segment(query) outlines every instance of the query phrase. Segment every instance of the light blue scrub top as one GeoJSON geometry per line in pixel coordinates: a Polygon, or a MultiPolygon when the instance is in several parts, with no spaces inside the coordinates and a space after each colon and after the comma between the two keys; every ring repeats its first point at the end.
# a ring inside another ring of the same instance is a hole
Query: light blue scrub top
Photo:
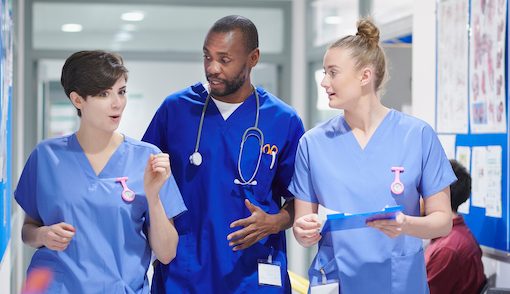
{"type": "MultiPolygon", "coordinates": [[[[151,258],[151,251],[148,240],[149,213],[147,201],[143,188],[144,171],[150,154],[160,153],[159,149],[153,145],[126,137],[113,154],[100,174],[96,175],[77,140],[76,134],[69,136],[47,140],[38,144],[31,154],[24,168],[15,193],[16,200],[29,216],[45,225],[50,225],[62,222],[70,223],[76,230],[75,236],[65,251],[55,251],[42,247],[35,252],[28,270],[40,267],[48,267],[53,273],[53,281],[46,293],[149,293],[149,288],[146,274],[151,258]],[[126,185],[137,194],[133,202],[125,202],[121,196],[123,189],[116,177],[128,176],[126,185]]],[[[174,178],[170,177],[160,191],[160,198],[168,218],[173,218],[186,210],[174,178]]]]}
{"type": "MultiPolygon", "coordinates": [[[[358,213],[380,210],[386,206],[402,205],[406,215],[419,216],[419,196],[426,198],[439,192],[456,180],[450,164],[433,129],[422,121],[394,110],[390,110],[363,150],[358,143],[343,116],[336,117],[314,128],[305,134],[300,141],[296,159],[296,172],[288,189],[300,200],[320,204],[327,208],[341,212],[358,213]],[[404,192],[399,195],[392,194],[389,187],[396,177],[390,169],[396,166],[404,167],[405,171],[399,175],[405,187],[404,192]]],[[[373,228],[365,228],[325,233],[319,244],[319,250],[309,270],[310,284],[315,285],[321,281],[320,268],[324,269],[328,279],[336,279],[340,281],[340,289],[342,293],[428,293],[428,288],[421,240],[407,235],[402,235],[394,239],[373,228]]]]}
{"type": "MultiPolygon", "coordinates": [[[[287,189],[294,171],[294,162],[298,141],[304,131],[302,123],[293,109],[261,88],[257,88],[260,101],[259,127],[264,134],[264,142],[278,147],[274,168],[270,168],[272,156],[263,153],[256,178],[257,185],[235,185],[234,179],[239,178],[237,165],[241,139],[246,129],[255,125],[256,101],[253,94],[225,120],[212,100],[208,105],[202,129],[199,151],[204,159],[200,166],[190,165],[189,157],[194,151],[200,119],[207,93],[203,85],[199,83],[168,96],[156,113],[142,140],[155,144],[170,155],[173,172],[185,203],[190,211],[174,221],[180,236],[176,258],[167,266],[160,264],[156,267],[152,287],[152,293],[290,293],[290,285],[287,273],[285,234],[281,232],[270,236],[244,250],[234,252],[228,244],[227,235],[242,228],[230,228],[230,223],[252,215],[243,203],[246,198],[270,214],[278,213],[281,206],[281,197],[293,197],[287,189]],[[283,287],[264,286],[258,284],[257,268],[259,259],[267,259],[271,253],[274,260],[280,263],[283,287]]],[[[241,164],[244,178],[249,179],[254,171],[260,148],[258,141],[251,135],[244,146],[241,164]]]]}

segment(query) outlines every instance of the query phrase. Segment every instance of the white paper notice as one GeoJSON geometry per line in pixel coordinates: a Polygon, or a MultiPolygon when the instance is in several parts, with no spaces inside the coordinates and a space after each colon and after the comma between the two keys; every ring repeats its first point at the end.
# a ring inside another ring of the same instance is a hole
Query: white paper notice
{"type": "Polygon", "coordinates": [[[472,205],[486,208],[486,216],[495,217],[501,218],[502,214],[501,192],[502,174],[502,146],[485,146],[483,147],[473,147],[472,168],[472,205]]]}
{"type": "Polygon", "coordinates": [[[501,218],[502,216],[501,186],[502,182],[502,150],[501,146],[487,146],[487,192],[485,200],[486,215],[492,217],[501,218]]]}
{"type": "MultiPolygon", "coordinates": [[[[466,146],[458,146],[456,152],[456,159],[460,164],[464,166],[469,173],[470,173],[471,154],[471,150],[470,147],[466,146]]],[[[466,201],[459,206],[457,212],[465,214],[469,214],[470,210],[470,205],[471,201],[469,197],[466,201]]]]}
{"type": "Polygon", "coordinates": [[[485,197],[487,190],[487,148],[485,147],[473,147],[472,152],[472,170],[471,174],[472,178],[472,191],[471,202],[472,206],[481,207],[485,207],[485,197]]]}

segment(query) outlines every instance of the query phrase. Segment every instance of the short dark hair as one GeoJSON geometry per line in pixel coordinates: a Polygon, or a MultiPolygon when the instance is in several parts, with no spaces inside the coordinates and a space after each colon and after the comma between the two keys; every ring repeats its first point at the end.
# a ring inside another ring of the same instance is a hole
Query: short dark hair
{"type": "Polygon", "coordinates": [[[454,212],[457,212],[459,206],[463,203],[470,197],[471,191],[471,177],[469,173],[466,168],[457,161],[451,158],[450,163],[456,176],[458,180],[450,186],[451,196],[451,207],[454,212]]]}
{"type": "MultiPolygon", "coordinates": [[[[124,66],[122,57],[115,53],[97,50],[91,51],[81,51],[74,53],[68,57],[62,69],[61,79],[61,83],[67,96],[70,98],[71,91],[77,92],[84,100],[88,96],[94,96],[105,90],[110,88],[116,83],[119,78],[124,77],[127,82],[128,74],[128,69],[124,66]]],[[[77,109],[78,116],[81,116],[81,111],[77,109]]]]}
{"type": "Polygon", "coordinates": [[[224,33],[233,31],[238,30],[242,33],[247,51],[250,52],[255,49],[259,47],[258,36],[258,32],[256,27],[252,21],[245,17],[237,15],[230,15],[222,18],[216,21],[213,25],[209,31],[209,33],[214,32],[219,32],[224,33]]]}

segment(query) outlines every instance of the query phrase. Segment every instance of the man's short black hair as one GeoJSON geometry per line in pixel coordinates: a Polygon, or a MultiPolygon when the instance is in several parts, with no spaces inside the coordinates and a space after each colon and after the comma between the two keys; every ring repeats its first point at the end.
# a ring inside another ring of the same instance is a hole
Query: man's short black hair
{"type": "Polygon", "coordinates": [[[252,21],[245,17],[237,15],[230,15],[222,18],[216,21],[213,25],[209,31],[209,33],[214,32],[226,33],[231,31],[238,30],[242,33],[247,51],[250,52],[255,49],[259,47],[258,38],[258,32],[256,27],[252,21]]]}
{"type": "Polygon", "coordinates": [[[470,197],[471,191],[471,177],[469,173],[464,166],[463,166],[457,161],[451,158],[450,162],[454,172],[458,180],[450,186],[451,194],[451,207],[454,212],[457,212],[459,206],[463,203],[470,197]]]}

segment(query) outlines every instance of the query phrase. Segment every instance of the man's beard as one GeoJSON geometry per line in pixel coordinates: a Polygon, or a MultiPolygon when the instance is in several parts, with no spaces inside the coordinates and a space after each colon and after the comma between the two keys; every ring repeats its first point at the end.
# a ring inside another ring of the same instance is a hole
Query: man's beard
{"type": "MultiPolygon", "coordinates": [[[[231,94],[234,93],[239,90],[246,80],[245,74],[246,66],[241,69],[241,70],[236,76],[238,77],[231,80],[227,80],[221,79],[221,80],[224,84],[225,87],[223,91],[219,91],[214,89],[211,89],[211,95],[217,97],[223,97],[231,94]]],[[[208,76],[209,79],[212,76],[208,76]]]]}

